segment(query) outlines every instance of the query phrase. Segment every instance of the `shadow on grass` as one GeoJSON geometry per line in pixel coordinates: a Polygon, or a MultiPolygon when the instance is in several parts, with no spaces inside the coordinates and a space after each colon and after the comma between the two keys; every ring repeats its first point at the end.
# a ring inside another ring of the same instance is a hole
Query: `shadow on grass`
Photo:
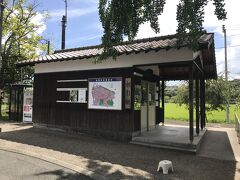
{"type": "MultiPolygon", "coordinates": [[[[236,163],[232,151],[229,155],[234,160],[230,161],[227,161],[211,158],[202,157],[190,154],[153,148],[144,147],[113,141],[82,135],[72,135],[59,132],[42,129],[32,128],[27,129],[0,133],[0,139],[31,145],[70,154],[83,157],[87,159],[87,168],[93,171],[101,174],[111,179],[142,179],[146,178],[157,179],[191,179],[206,179],[231,180],[235,178],[236,163]],[[172,161],[174,166],[174,174],[162,175],[162,173],[156,171],[159,160],[167,159],[172,161]],[[121,169],[123,165],[125,169],[121,169]]],[[[231,148],[229,140],[223,132],[222,134],[214,133],[212,135],[220,138],[224,141],[226,141],[225,145],[231,148]]],[[[206,140],[209,136],[207,133],[205,138],[206,142],[205,146],[213,142],[206,140]]],[[[210,150],[205,148],[201,150],[204,152],[210,150]]],[[[216,151],[221,151],[218,146],[216,151]]]]}

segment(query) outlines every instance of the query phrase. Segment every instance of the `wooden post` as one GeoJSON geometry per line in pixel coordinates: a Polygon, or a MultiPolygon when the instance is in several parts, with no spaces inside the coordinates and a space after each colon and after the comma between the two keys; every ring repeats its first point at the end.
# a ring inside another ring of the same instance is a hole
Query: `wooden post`
{"type": "Polygon", "coordinates": [[[203,75],[200,79],[200,111],[201,119],[200,123],[201,129],[202,131],[204,127],[205,115],[205,82],[204,77],[203,75]]]}
{"type": "Polygon", "coordinates": [[[11,120],[11,111],[12,107],[11,109],[12,105],[12,93],[13,89],[12,91],[12,85],[10,88],[10,92],[9,101],[8,99],[9,104],[8,111],[9,111],[8,115],[8,119],[11,120]]]}
{"type": "Polygon", "coordinates": [[[193,109],[193,65],[191,62],[189,69],[189,136],[190,142],[193,142],[194,137],[193,134],[194,133],[193,130],[193,117],[194,119],[193,114],[194,114],[193,109]]]}
{"type": "Polygon", "coordinates": [[[160,122],[161,117],[160,116],[160,95],[161,97],[160,88],[160,80],[158,80],[157,83],[157,95],[158,93],[157,103],[158,103],[156,107],[156,120],[155,125],[159,124],[160,122]]]}
{"type": "Polygon", "coordinates": [[[164,96],[164,88],[165,90],[164,86],[165,88],[165,83],[163,79],[162,82],[162,89],[161,87],[162,93],[161,92],[162,96],[161,98],[162,100],[162,111],[163,115],[161,116],[163,117],[162,122],[164,125],[165,117],[165,110],[164,105],[165,107],[164,96]]]}
{"type": "Polygon", "coordinates": [[[205,78],[203,81],[203,125],[204,129],[206,125],[206,101],[205,88],[205,78]]]}
{"type": "Polygon", "coordinates": [[[199,80],[197,76],[195,83],[196,81],[196,133],[198,136],[199,132],[199,80]]]}

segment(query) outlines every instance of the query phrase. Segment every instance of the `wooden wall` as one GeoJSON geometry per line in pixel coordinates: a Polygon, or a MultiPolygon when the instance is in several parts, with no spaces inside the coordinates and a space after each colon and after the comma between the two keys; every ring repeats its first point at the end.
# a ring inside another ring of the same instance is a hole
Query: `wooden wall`
{"type": "Polygon", "coordinates": [[[124,86],[125,78],[132,77],[133,72],[133,68],[123,68],[119,69],[115,69],[95,70],[83,71],[63,72],[49,73],[35,74],[34,81],[34,89],[33,112],[33,122],[37,124],[44,125],[51,127],[63,128],[74,131],[94,133],[97,134],[123,140],[130,140],[132,132],[134,131],[134,113],[133,109],[124,109],[124,86]],[[122,102],[123,107],[121,111],[115,110],[98,110],[88,109],[88,104],[72,103],[64,103],[56,102],[57,98],[57,93],[56,89],[59,88],[69,87],[73,88],[80,87],[88,87],[88,82],[59,83],[57,80],[69,80],[78,79],[97,78],[99,77],[123,77],[122,102]]]}

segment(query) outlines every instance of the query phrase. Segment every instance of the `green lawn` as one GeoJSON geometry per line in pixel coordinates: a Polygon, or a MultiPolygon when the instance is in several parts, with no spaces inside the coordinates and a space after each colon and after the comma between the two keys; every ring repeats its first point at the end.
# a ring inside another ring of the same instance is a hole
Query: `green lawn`
{"type": "Polygon", "coordinates": [[[240,118],[240,107],[238,105],[237,112],[238,118],[240,118]]]}
{"type": "MultiPolygon", "coordinates": [[[[188,120],[188,116],[189,112],[185,105],[179,106],[178,104],[172,103],[166,103],[165,106],[165,118],[168,119],[184,120],[186,121],[188,120]]],[[[219,123],[224,123],[225,121],[225,114],[226,114],[225,110],[223,111],[212,111],[209,113],[207,113],[207,118],[208,122],[219,123]]],[[[230,119],[231,123],[234,123],[234,115],[235,105],[231,105],[230,108],[230,119]]],[[[195,118],[195,115],[194,116],[195,118]]]]}
{"type": "Polygon", "coordinates": [[[2,120],[8,120],[8,112],[7,114],[8,110],[8,105],[4,104],[2,106],[2,120]]]}

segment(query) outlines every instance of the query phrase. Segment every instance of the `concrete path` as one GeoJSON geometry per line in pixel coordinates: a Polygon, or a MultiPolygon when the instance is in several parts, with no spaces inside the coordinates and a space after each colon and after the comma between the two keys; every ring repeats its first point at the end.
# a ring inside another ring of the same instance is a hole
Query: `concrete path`
{"type": "Polygon", "coordinates": [[[199,135],[194,134],[194,139],[192,143],[190,142],[189,137],[189,127],[185,126],[177,125],[169,125],[161,126],[161,125],[156,127],[156,128],[146,132],[144,132],[139,135],[134,137],[130,143],[135,144],[153,147],[177,150],[187,152],[191,152],[196,153],[198,149],[206,131],[207,130],[200,131],[199,135]]]}
{"type": "MultiPolygon", "coordinates": [[[[20,124],[0,124],[3,130],[0,134],[0,148],[18,152],[46,160],[74,170],[80,173],[85,174],[95,179],[151,179],[174,180],[186,179],[225,180],[240,179],[240,169],[238,159],[238,151],[233,151],[232,155],[227,155],[227,153],[222,153],[219,147],[215,149],[220,155],[216,157],[215,153],[207,153],[215,148],[210,149],[208,144],[215,140],[218,136],[206,142],[205,146],[201,149],[199,154],[195,155],[172,151],[145,147],[97,138],[84,135],[72,135],[59,132],[34,128],[20,124]],[[174,167],[174,173],[166,175],[156,171],[157,167],[159,161],[165,159],[172,160],[174,167]],[[222,156],[226,156],[225,160],[222,156]]],[[[232,138],[228,136],[230,143],[225,143],[230,149],[232,138]]],[[[211,138],[211,133],[205,137],[206,139],[211,138]]],[[[212,134],[214,136],[218,134],[212,134]]]]}
{"type": "Polygon", "coordinates": [[[240,145],[238,142],[236,135],[235,129],[233,128],[212,127],[209,127],[205,137],[199,151],[198,155],[204,157],[213,158],[221,160],[225,160],[234,161],[240,162],[240,145]]]}
{"type": "Polygon", "coordinates": [[[3,180],[17,180],[15,179],[30,180],[62,180],[66,179],[67,180],[75,180],[79,179],[84,180],[91,180],[93,179],[86,176],[69,169],[63,167],[58,165],[41,160],[33,157],[7,151],[0,150],[0,179],[3,180]]]}

